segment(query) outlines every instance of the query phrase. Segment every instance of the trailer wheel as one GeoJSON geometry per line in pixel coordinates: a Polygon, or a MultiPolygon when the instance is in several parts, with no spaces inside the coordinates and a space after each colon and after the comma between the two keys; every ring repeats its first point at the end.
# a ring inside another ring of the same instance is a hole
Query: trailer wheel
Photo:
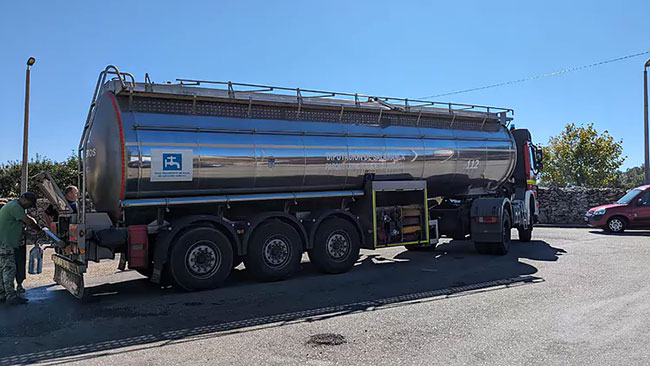
{"type": "Polygon", "coordinates": [[[169,267],[176,284],[188,291],[193,291],[216,288],[223,283],[231,271],[233,260],[233,250],[230,242],[226,236],[214,228],[206,227],[197,227],[186,232],[175,241],[171,253],[169,267]]]}
{"type": "Polygon", "coordinates": [[[302,254],[302,248],[300,236],[292,226],[281,221],[274,220],[262,224],[254,230],[250,238],[247,255],[244,259],[244,263],[247,269],[254,279],[261,281],[275,281],[284,279],[290,276],[298,268],[302,254]]]}
{"type": "Polygon", "coordinates": [[[356,229],[348,220],[336,217],[331,217],[322,222],[319,226],[314,237],[313,249],[308,251],[309,258],[316,268],[325,273],[341,273],[349,271],[354,265],[359,257],[360,245],[360,239],[356,229]]]}

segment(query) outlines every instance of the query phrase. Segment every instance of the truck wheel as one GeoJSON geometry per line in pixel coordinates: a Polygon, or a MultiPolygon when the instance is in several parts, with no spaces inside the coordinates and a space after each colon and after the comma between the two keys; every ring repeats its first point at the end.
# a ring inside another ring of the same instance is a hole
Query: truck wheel
{"type": "Polygon", "coordinates": [[[321,271],[327,273],[341,273],[346,272],[352,268],[356,262],[359,256],[360,246],[360,239],[356,229],[349,221],[341,218],[333,217],[327,219],[320,224],[315,234],[314,241],[314,247],[308,253],[311,262],[321,271]]]}
{"type": "Polygon", "coordinates": [[[519,241],[522,242],[530,242],[532,238],[532,231],[533,231],[532,227],[527,228],[529,229],[518,228],[517,230],[518,230],[519,241]]]}
{"type": "Polygon", "coordinates": [[[606,230],[613,233],[620,233],[624,232],[625,228],[625,224],[624,220],[619,217],[612,217],[607,221],[607,225],[606,230]]]}
{"type": "Polygon", "coordinates": [[[519,239],[520,242],[530,242],[532,238],[532,234],[534,221],[533,215],[534,217],[534,204],[532,200],[531,199],[530,208],[530,219],[528,229],[518,228],[517,227],[519,239]]]}
{"type": "Polygon", "coordinates": [[[176,284],[188,291],[193,291],[216,288],[223,283],[232,270],[233,252],[231,244],[227,237],[217,230],[209,227],[197,227],[186,232],[174,242],[170,258],[170,269],[176,284]]]}
{"type": "Polygon", "coordinates": [[[247,255],[244,259],[244,263],[247,269],[256,280],[263,281],[275,281],[284,279],[288,277],[298,268],[302,254],[302,248],[300,236],[292,226],[286,223],[279,221],[271,221],[263,224],[256,228],[250,238],[247,255]]]}
{"type": "Polygon", "coordinates": [[[511,239],[511,231],[512,227],[509,213],[505,212],[502,215],[502,233],[501,242],[495,243],[494,250],[493,254],[504,255],[508,253],[511,239]]]}

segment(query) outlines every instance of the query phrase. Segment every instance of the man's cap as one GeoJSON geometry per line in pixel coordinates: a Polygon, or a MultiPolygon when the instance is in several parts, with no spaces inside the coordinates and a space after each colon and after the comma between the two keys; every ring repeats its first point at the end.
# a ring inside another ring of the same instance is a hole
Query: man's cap
{"type": "Polygon", "coordinates": [[[30,192],[24,192],[20,197],[29,201],[33,203],[36,203],[37,199],[36,195],[34,193],[30,192]]]}

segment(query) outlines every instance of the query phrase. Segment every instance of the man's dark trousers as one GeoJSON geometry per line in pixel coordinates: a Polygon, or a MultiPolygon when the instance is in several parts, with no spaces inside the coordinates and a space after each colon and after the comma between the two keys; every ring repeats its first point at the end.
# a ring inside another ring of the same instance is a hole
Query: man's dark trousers
{"type": "Polygon", "coordinates": [[[27,253],[26,249],[27,246],[23,244],[14,250],[14,254],[16,265],[16,283],[22,285],[22,283],[26,278],[26,253],[27,253]]]}

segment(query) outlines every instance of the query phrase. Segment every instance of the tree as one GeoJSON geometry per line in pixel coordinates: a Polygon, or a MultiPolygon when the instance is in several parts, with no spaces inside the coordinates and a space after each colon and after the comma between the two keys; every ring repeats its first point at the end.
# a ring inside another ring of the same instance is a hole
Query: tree
{"type": "MultiPolygon", "coordinates": [[[[59,162],[55,162],[48,158],[37,154],[28,164],[29,176],[31,177],[43,171],[48,171],[62,190],[69,185],[77,185],[77,180],[78,158],[73,152],[65,161],[59,162]]],[[[0,165],[0,197],[17,197],[20,193],[21,165],[21,161],[10,161],[0,165]]],[[[28,190],[39,194],[39,190],[36,184],[33,180],[29,180],[28,185],[28,190]]]]}
{"type": "Polygon", "coordinates": [[[622,153],[622,140],[616,141],[605,129],[601,134],[593,127],[593,123],[579,126],[571,123],[566,125],[560,136],[550,137],[548,145],[542,147],[544,154],[544,168],[541,174],[541,178],[544,183],[550,183],[562,185],[573,185],[599,187],[609,186],[617,177],[619,168],[626,158],[622,153]]]}
{"type": "Polygon", "coordinates": [[[629,168],[624,171],[620,171],[617,176],[612,185],[615,187],[629,189],[642,185],[644,180],[644,163],[641,166],[629,168]]]}

